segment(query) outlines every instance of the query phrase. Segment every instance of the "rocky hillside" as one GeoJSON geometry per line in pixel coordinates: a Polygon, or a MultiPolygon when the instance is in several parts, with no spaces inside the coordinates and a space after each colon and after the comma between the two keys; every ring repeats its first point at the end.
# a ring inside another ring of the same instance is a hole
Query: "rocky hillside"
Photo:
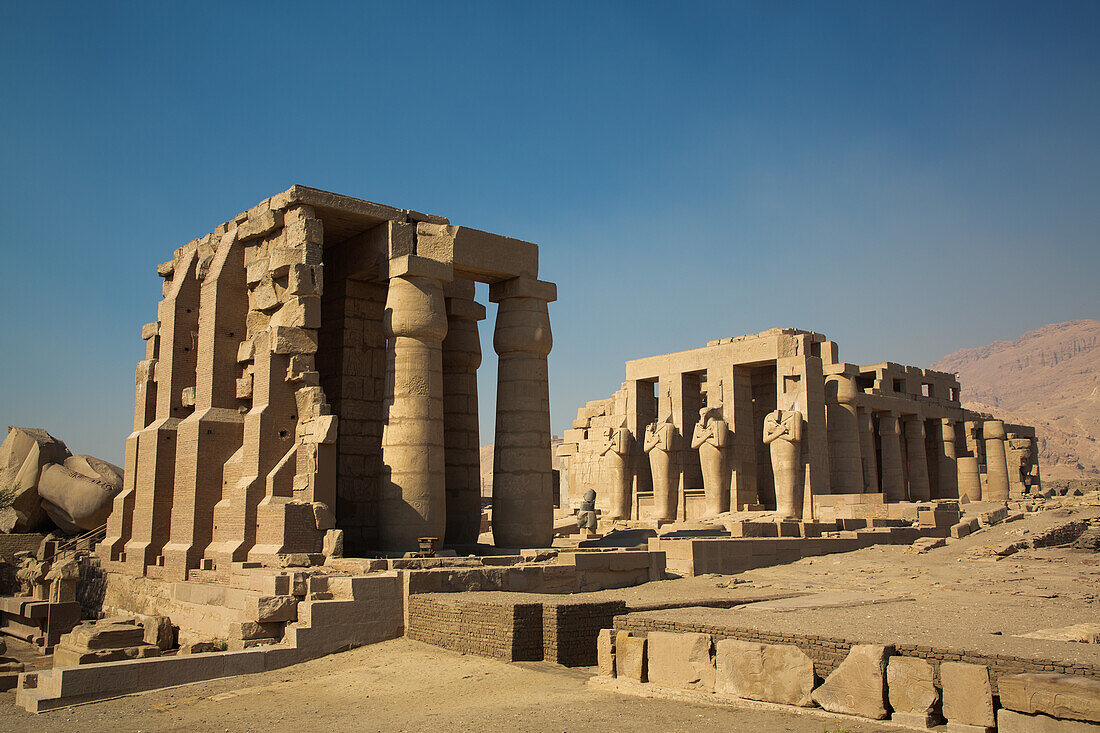
{"type": "Polygon", "coordinates": [[[1044,478],[1095,478],[1100,476],[1100,321],[1088,319],[1049,325],[1027,333],[1012,341],[996,341],[986,346],[959,350],[930,365],[933,369],[957,373],[961,382],[963,403],[967,408],[993,413],[1009,421],[1035,425],[1040,441],[1040,463],[1044,478]]]}

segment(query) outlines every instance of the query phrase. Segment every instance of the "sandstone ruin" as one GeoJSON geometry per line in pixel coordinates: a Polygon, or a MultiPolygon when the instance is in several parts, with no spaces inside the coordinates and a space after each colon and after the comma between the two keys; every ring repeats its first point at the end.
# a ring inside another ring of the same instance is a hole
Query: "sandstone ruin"
{"type": "Polygon", "coordinates": [[[556,451],[562,462],[562,495],[574,504],[585,489],[596,488],[605,518],[663,523],[698,519],[745,510],[770,511],[781,519],[810,520],[840,504],[874,504],[952,499],[999,501],[1022,496],[1041,485],[1034,427],[1010,424],[960,406],[960,385],[955,375],[887,362],[863,366],[839,361],[837,344],[815,332],[777,328],[757,334],[712,341],[704,348],[628,361],[624,385],[612,397],[587,403],[556,451]]]}

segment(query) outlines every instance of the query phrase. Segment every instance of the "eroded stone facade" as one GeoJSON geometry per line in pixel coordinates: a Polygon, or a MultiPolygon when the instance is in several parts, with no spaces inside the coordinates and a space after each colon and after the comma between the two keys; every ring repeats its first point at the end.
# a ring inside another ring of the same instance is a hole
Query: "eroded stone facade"
{"type": "Polygon", "coordinates": [[[767,509],[793,519],[810,518],[814,495],[881,493],[886,501],[924,501],[968,496],[972,500],[1001,500],[1039,485],[1035,428],[1009,424],[961,407],[959,382],[954,375],[887,362],[864,366],[839,361],[837,344],[814,332],[779,328],[752,335],[713,341],[703,348],[631,361],[626,364],[627,379],[613,396],[583,406],[557,453],[562,461],[562,492],[573,506],[587,489],[596,489],[604,516],[634,519],[687,520],[732,510],[767,509]]]}
{"type": "Polygon", "coordinates": [[[538,250],[534,244],[452,224],[446,219],[294,185],[182,247],[157,270],[165,285],[156,320],[143,328],[147,356],[136,368],[134,430],[126,442],[125,486],[116,499],[99,552],[109,570],[180,580],[193,568],[217,569],[246,561],[269,563],[289,554],[322,555],[327,532],[341,532],[346,553],[415,550],[420,536],[461,544],[476,542],[480,524],[476,370],[482,361],[476,324],[486,312],[474,299],[474,282],[489,283],[490,300],[499,304],[494,343],[499,356],[494,501],[498,545],[549,546],[552,533],[552,489],[546,357],[552,346],[547,304],[557,298],[554,284],[538,281],[538,250]]]}

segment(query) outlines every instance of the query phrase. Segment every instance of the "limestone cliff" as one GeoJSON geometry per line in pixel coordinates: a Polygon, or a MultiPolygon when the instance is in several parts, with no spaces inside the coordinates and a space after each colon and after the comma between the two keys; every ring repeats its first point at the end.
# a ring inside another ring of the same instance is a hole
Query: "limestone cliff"
{"type": "Polygon", "coordinates": [[[1100,476],[1100,320],[1084,319],[1049,325],[1027,333],[1012,341],[996,341],[986,346],[958,350],[931,365],[933,369],[957,373],[961,382],[963,407],[993,413],[1007,421],[1035,425],[1040,443],[1040,462],[1044,478],[1095,478],[1100,476]]]}

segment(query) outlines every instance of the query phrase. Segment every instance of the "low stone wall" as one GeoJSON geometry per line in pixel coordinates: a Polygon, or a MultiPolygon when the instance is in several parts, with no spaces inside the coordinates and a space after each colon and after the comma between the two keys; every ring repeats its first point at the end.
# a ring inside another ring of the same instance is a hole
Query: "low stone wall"
{"type": "MultiPolygon", "coordinates": [[[[695,632],[708,634],[716,641],[730,639],[774,645],[783,644],[795,646],[808,655],[813,662],[815,673],[820,677],[826,677],[845,659],[853,646],[860,644],[859,640],[744,628],[678,622],[640,614],[625,614],[615,618],[613,626],[615,631],[626,631],[642,638],[652,631],[687,633],[695,632]]],[[[896,656],[916,657],[928,660],[932,665],[938,680],[939,666],[942,662],[962,662],[989,667],[992,689],[996,695],[998,678],[1003,675],[1046,672],[1081,676],[1100,680],[1100,666],[1067,664],[1058,660],[987,654],[971,650],[962,650],[945,647],[898,644],[894,646],[896,656]]]]}

